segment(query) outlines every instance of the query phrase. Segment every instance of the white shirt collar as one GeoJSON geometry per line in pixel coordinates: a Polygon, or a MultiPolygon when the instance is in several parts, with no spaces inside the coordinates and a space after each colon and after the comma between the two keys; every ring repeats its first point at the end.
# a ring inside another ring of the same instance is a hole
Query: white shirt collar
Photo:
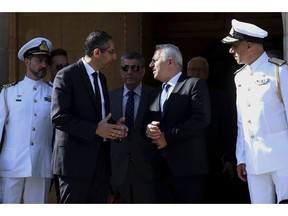
{"type": "MultiPolygon", "coordinates": [[[[83,63],[87,73],[89,76],[93,74],[95,71],[88,63],[84,60],[84,57],[81,58],[81,59],[83,63]]],[[[99,71],[97,71],[95,72],[99,73],[99,71]]]]}
{"type": "MultiPolygon", "coordinates": [[[[134,94],[141,95],[142,83],[142,81],[133,91],[136,93],[134,94]]],[[[126,86],[124,83],[124,87],[123,96],[127,96],[125,95],[130,91],[126,86]]]]}
{"type": "MultiPolygon", "coordinates": [[[[167,82],[173,89],[177,83],[177,82],[179,78],[182,74],[181,70],[180,72],[179,72],[167,82]]],[[[162,89],[163,87],[166,83],[163,83],[162,85],[162,89]]]]}

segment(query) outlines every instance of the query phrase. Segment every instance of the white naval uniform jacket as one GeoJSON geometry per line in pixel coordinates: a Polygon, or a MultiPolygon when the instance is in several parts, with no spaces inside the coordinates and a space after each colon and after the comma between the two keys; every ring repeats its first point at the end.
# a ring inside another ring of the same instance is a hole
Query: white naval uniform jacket
{"type": "MultiPolygon", "coordinates": [[[[2,151],[0,155],[0,177],[45,177],[52,178],[51,165],[51,157],[52,151],[51,146],[53,133],[53,129],[50,116],[51,104],[52,87],[43,81],[35,81],[25,77],[23,80],[7,88],[7,97],[9,113],[8,121],[6,127],[6,135],[2,151]]],[[[0,129],[1,129],[4,123],[5,115],[4,94],[2,89],[0,96],[0,129]]],[[[0,138],[2,137],[1,130],[0,130],[0,138]]]]}
{"type": "Polygon", "coordinates": [[[288,125],[287,121],[288,117],[287,113],[288,103],[288,70],[287,65],[279,67],[279,71],[282,94],[284,105],[280,100],[277,94],[277,87],[275,75],[275,64],[268,62],[269,58],[265,52],[252,64],[247,65],[235,75],[235,79],[237,98],[236,96],[238,132],[236,150],[237,164],[246,163],[247,174],[261,174],[277,170],[284,168],[288,168],[288,125]]]}

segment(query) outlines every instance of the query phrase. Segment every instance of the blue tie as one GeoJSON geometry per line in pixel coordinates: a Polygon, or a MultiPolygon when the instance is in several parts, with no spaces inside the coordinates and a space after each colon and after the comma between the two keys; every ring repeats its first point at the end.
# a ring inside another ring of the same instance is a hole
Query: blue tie
{"type": "Polygon", "coordinates": [[[163,118],[163,116],[165,111],[166,105],[168,98],[168,94],[170,86],[170,84],[166,83],[168,84],[165,84],[164,83],[162,92],[161,97],[161,104],[162,108],[161,113],[163,118]]]}
{"type": "Polygon", "coordinates": [[[126,104],[125,117],[125,124],[129,129],[129,133],[132,129],[134,124],[134,96],[135,92],[134,91],[130,91],[126,94],[128,95],[128,99],[126,104]]]}

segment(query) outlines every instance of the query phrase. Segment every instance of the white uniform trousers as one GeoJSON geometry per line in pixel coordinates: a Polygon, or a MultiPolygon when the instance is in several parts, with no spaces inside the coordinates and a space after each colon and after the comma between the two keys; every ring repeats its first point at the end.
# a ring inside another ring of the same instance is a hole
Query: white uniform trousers
{"type": "Polygon", "coordinates": [[[1,177],[1,184],[2,200],[4,204],[17,204],[22,203],[22,199],[23,199],[23,203],[36,204],[43,204],[48,202],[49,191],[50,187],[51,179],[49,178],[36,177],[16,178],[11,178],[1,177]]]}
{"type": "Polygon", "coordinates": [[[251,203],[258,204],[272,204],[278,202],[278,203],[282,200],[288,199],[288,168],[284,168],[286,169],[283,169],[267,173],[258,175],[250,174],[249,173],[247,177],[251,203]]]}

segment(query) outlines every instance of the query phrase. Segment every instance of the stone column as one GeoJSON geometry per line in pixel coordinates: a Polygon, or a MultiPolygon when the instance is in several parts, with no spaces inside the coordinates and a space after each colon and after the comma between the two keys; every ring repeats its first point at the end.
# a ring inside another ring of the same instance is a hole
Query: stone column
{"type": "Polygon", "coordinates": [[[8,83],[8,77],[9,71],[8,66],[9,62],[8,61],[9,53],[8,55],[9,39],[9,14],[7,13],[0,13],[0,85],[8,83]]]}

